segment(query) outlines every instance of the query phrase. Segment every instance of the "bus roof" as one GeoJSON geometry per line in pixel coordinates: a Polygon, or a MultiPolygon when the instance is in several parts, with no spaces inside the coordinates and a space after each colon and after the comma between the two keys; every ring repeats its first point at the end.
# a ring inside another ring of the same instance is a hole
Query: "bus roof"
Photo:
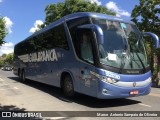
{"type": "Polygon", "coordinates": [[[111,20],[121,21],[133,24],[134,23],[128,20],[125,20],[119,17],[114,16],[101,13],[91,12],[78,12],[76,13],[75,13],[64,16],[66,20],[68,20],[80,17],[87,17],[85,16],[92,17],[103,18],[111,20]]]}
{"type": "Polygon", "coordinates": [[[110,20],[119,21],[131,24],[135,24],[131,21],[127,20],[123,20],[122,18],[110,15],[100,13],[92,12],[79,12],[71,14],[70,14],[63,17],[62,18],[55,21],[51,23],[42,29],[32,35],[28,37],[22,41],[20,43],[39,34],[42,33],[47,30],[61,23],[65,20],[67,21],[70,20],[81,17],[89,17],[102,18],[110,20]]]}
{"type": "Polygon", "coordinates": [[[65,19],[66,21],[81,17],[89,17],[102,18],[110,20],[119,21],[127,23],[134,24],[132,21],[122,19],[122,18],[110,15],[100,13],[92,12],[79,12],[71,14],[65,16],[58,20],[49,24],[47,27],[49,28],[54,26],[64,21],[65,19]]]}

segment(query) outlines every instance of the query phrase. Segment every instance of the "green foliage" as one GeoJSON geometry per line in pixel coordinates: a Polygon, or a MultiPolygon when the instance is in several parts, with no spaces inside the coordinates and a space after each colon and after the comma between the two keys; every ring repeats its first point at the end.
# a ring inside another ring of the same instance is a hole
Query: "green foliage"
{"type": "Polygon", "coordinates": [[[4,66],[5,64],[3,59],[1,57],[0,59],[0,67],[4,66]]]}
{"type": "Polygon", "coordinates": [[[4,43],[5,43],[4,39],[7,34],[7,31],[5,27],[5,23],[4,18],[0,16],[0,46],[4,43]]]}
{"type": "Polygon", "coordinates": [[[0,58],[0,66],[3,66],[7,64],[13,65],[13,53],[9,53],[11,54],[3,54],[0,58]]]}
{"type": "Polygon", "coordinates": [[[9,53],[11,54],[8,54],[6,58],[6,62],[11,65],[13,64],[13,53],[9,53]]]}
{"type": "Polygon", "coordinates": [[[7,56],[7,54],[3,54],[2,57],[2,58],[6,58],[7,56]]]}
{"type": "Polygon", "coordinates": [[[158,0],[140,0],[139,5],[136,5],[132,12],[131,16],[133,21],[136,23],[141,31],[151,31],[158,35],[160,38],[160,8],[159,10],[160,6],[160,1],[158,0]]]}
{"type": "MultiPolygon", "coordinates": [[[[77,12],[95,12],[108,14],[112,15],[116,15],[116,13],[109,10],[105,7],[101,5],[97,5],[96,3],[92,3],[86,0],[65,0],[65,2],[58,2],[57,4],[53,4],[47,5],[45,9],[46,15],[45,24],[47,25],[52,22],[63,17],[63,16],[77,12]]],[[[44,26],[45,25],[41,26],[44,27],[44,26]]]]}

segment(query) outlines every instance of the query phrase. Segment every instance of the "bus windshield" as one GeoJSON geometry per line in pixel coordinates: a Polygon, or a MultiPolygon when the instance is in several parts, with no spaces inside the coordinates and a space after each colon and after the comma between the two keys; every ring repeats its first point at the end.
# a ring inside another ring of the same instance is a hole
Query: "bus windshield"
{"type": "Polygon", "coordinates": [[[127,23],[117,21],[113,21],[104,19],[96,18],[92,18],[92,20],[93,24],[97,24],[98,25],[102,28],[104,36],[104,42],[100,44],[98,44],[99,57],[100,63],[105,65],[122,69],[144,69],[149,66],[148,62],[145,48],[142,35],[141,34],[138,30],[135,25],[127,23]]]}

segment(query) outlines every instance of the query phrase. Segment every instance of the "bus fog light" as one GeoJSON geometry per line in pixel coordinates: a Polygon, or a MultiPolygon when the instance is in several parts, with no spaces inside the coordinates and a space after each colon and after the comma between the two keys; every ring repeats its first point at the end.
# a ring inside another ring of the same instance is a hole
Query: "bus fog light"
{"type": "Polygon", "coordinates": [[[102,93],[106,94],[107,93],[107,89],[102,89],[102,93]]]}
{"type": "Polygon", "coordinates": [[[113,83],[111,78],[107,78],[107,82],[109,83],[113,83]]]}

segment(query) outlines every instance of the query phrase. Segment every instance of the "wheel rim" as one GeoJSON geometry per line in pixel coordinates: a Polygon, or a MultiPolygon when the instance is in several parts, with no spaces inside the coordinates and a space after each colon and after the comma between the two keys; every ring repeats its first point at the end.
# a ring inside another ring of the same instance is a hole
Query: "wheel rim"
{"type": "Polygon", "coordinates": [[[71,84],[70,80],[66,80],[65,87],[66,92],[70,93],[71,92],[73,87],[72,86],[72,82],[71,84]]]}
{"type": "Polygon", "coordinates": [[[64,82],[64,93],[68,96],[72,96],[73,92],[74,92],[73,87],[72,80],[71,82],[70,78],[67,77],[64,82]]]}

